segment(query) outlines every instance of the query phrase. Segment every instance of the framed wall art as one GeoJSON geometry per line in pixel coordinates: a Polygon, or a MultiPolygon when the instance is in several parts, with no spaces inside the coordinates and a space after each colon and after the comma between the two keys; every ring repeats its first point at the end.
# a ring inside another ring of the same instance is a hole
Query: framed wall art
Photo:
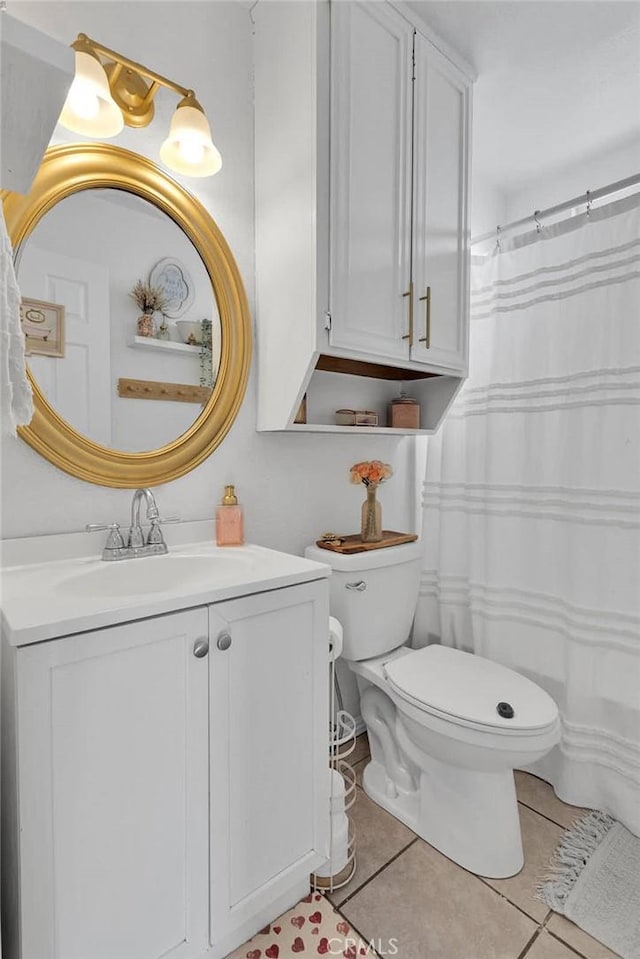
{"type": "Polygon", "coordinates": [[[30,355],[39,355],[55,357],[64,357],[65,353],[64,329],[65,321],[65,309],[63,305],[27,298],[22,298],[20,312],[21,325],[25,336],[25,354],[30,355]]]}

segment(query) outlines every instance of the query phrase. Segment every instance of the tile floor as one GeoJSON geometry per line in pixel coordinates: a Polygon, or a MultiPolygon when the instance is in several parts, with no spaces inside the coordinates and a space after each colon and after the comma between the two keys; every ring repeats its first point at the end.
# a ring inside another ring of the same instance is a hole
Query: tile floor
{"type": "MultiPolygon", "coordinates": [[[[351,811],[356,827],[358,869],[350,884],[328,896],[339,915],[365,943],[371,943],[379,956],[400,959],[599,959],[618,959],[616,954],[534,898],[535,882],[540,878],[564,829],[588,810],[561,803],[547,783],[525,773],[515,773],[526,863],[519,875],[507,880],[486,880],[473,875],[447,859],[369,799],[359,786],[355,805],[351,811]]],[[[360,784],[369,746],[362,735],[351,758],[360,784]]],[[[291,959],[281,952],[279,959],[291,959]]],[[[236,953],[244,958],[243,948],[236,953]]]]}

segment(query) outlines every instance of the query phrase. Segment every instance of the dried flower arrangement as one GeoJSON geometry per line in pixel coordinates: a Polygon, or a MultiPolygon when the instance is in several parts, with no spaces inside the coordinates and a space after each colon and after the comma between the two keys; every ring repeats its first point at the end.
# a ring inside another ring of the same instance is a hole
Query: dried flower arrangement
{"type": "Polygon", "coordinates": [[[362,483],[367,487],[372,486],[376,486],[388,479],[394,474],[391,466],[378,460],[373,461],[364,461],[353,465],[350,469],[350,482],[354,484],[362,483]]]}
{"type": "Polygon", "coordinates": [[[138,279],[136,283],[129,294],[143,314],[149,315],[156,311],[162,311],[168,303],[164,291],[138,279]]]}

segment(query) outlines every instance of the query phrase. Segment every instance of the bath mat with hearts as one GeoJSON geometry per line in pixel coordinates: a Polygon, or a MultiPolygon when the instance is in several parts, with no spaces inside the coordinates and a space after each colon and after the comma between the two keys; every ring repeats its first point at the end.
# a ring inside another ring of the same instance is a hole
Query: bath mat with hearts
{"type": "Polygon", "coordinates": [[[351,928],[348,922],[336,911],[325,897],[318,893],[313,893],[303,899],[298,905],[263,929],[247,943],[234,951],[227,959],[306,959],[310,957],[327,956],[327,959],[361,959],[374,956],[372,949],[351,928]]]}
{"type": "Polygon", "coordinates": [[[554,854],[549,874],[538,887],[537,897],[555,911],[562,914],[624,959],[640,959],[640,840],[608,815],[595,810],[576,822],[563,836],[554,854]]]}

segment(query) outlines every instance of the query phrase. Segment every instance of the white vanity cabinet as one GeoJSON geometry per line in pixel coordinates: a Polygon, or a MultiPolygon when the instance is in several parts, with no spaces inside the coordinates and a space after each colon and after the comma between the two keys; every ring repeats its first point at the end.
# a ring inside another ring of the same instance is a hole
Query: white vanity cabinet
{"type": "Polygon", "coordinates": [[[211,641],[210,700],[211,724],[211,940],[231,948],[248,938],[248,933],[238,938],[236,930],[247,929],[253,917],[262,915],[262,926],[288,907],[287,894],[298,883],[301,888],[299,899],[308,892],[308,879],[326,842],[328,778],[327,741],[328,719],[328,608],[318,595],[318,584],[313,583],[218,604],[209,608],[211,641]],[[274,912],[273,902],[282,903],[274,912]]]}
{"type": "Polygon", "coordinates": [[[201,608],[23,647],[15,651],[17,793],[19,830],[18,877],[20,919],[19,942],[7,955],[11,959],[129,959],[169,957],[177,959],[201,955],[208,943],[208,659],[193,656],[194,644],[208,637],[207,609],[201,608]]]}
{"type": "Polygon", "coordinates": [[[369,428],[334,427],[335,408],[375,409],[380,415],[376,431],[387,430],[387,408],[403,384],[421,406],[421,432],[435,432],[466,375],[468,328],[468,204],[471,98],[471,75],[402,4],[353,0],[299,4],[260,0],[254,11],[256,25],[255,88],[257,328],[259,368],[258,429],[364,431],[369,428]],[[307,423],[293,422],[304,393],[307,397],[307,423]]]}
{"type": "Polygon", "coordinates": [[[326,580],[321,579],[145,619],[3,651],[3,946],[5,959],[221,959],[309,891],[309,873],[326,857],[328,837],[328,602],[326,580]]]}

